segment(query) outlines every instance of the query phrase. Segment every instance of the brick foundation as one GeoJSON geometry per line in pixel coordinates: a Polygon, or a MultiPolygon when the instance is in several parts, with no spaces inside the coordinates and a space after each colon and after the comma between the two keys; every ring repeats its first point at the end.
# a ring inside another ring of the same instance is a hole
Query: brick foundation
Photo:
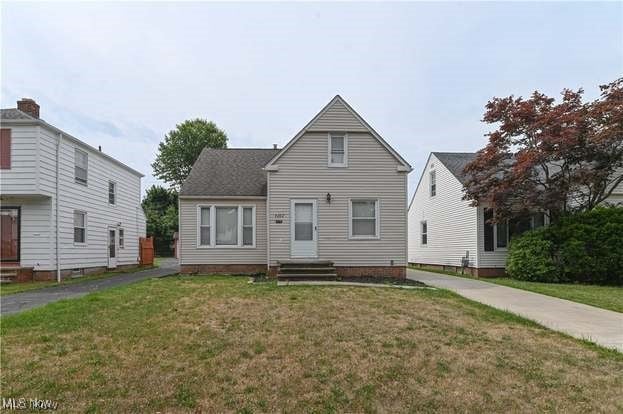
{"type": "Polygon", "coordinates": [[[506,276],[505,269],[503,268],[484,268],[468,267],[463,269],[459,266],[445,265],[432,264],[418,263],[410,263],[411,266],[418,268],[428,268],[459,273],[463,272],[464,274],[479,277],[485,278],[490,277],[499,277],[506,276]]]}
{"type": "Polygon", "coordinates": [[[356,266],[352,267],[336,266],[336,269],[338,277],[388,277],[400,279],[406,278],[406,266],[356,266]]]}
{"type": "MultiPolygon", "coordinates": [[[[105,266],[101,266],[85,268],[80,269],[79,273],[74,273],[74,269],[69,269],[61,270],[61,280],[69,279],[73,276],[78,277],[81,275],[89,275],[107,272],[108,271],[123,271],[124,269],[135,268],[139,264],[123,264],[125,265],[120,265],[113,269],[110,269],[105,266]]],[[[33,270],[30,267],[30,275],[26,278],[22,278],[18,272],[18,282],[39,281],[52,281],[56,280],[56,270],[33,270]]],[[[22,270],[28,268],[20,268],[22,270]]]]}
{"type": "Polygon", "coordinates": [[[247,274],[266,273],[266,264],[201,264],[199,265],[180,265],[180,273],[185,274],[222,274],[226,275],[247,274]]]}

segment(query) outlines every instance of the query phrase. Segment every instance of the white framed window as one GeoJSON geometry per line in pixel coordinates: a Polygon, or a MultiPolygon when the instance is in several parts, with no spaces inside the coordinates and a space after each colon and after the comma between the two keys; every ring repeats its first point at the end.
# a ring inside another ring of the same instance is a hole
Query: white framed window
{"type": "Polygon", "coordinates": [[[347,167],[348,163],[348,137],[346,133],[329,133],[328,138],[328,167],[347,167]]]}
{"type": "Polygon", "coordinates": [[[75,174],[75,182],[82,184],[87,185],[88,179],[88,153],[77,148],[75,148],[74,156],[75,166],[74,170],[75,174]]]}
{"type": "Polygon", "coordinates": [[[123,228],[119,228],[118,230],[118,234],[119,242],[118,240],[119,248],[122,249],[124,248],[124,230],[123,228]]]}
{"type": "Polygon", "coordinates": [[[86,212],[74,210],[74,243],[78,243],[82,244],[86,243],[86,212]]]}
{"type": "Polygon", "coordinates": [[[377,199],[350,199],[349,224],[349,238],[354,239],[376,239],[380,238],[379,207],[379,203],[377,199]]]}
{"type": "Polygon", "coordinates": [[[429,174],[430,182],[430,196],[433,197],[436,195],[436,172],[434,169],[432,172],[431,170],[429,174]]]}
{"type": "Polygon", "coordinates": [[[427,221],[421,221],[420,224],[421,244],[423,245],[427,245],[428,243],[427,230],[427,221]]]}
{"type": "Polygon", "coordinates": [[[113,181],[109,181],[108,186],[108,200],[109,204],[114,205],[116,204],[116,183],[113,181]]]}
{"type": "Polygon", "coordinates": [[[202,205],[198,206],[197,219],[197,248],[255,248],[256,220],[256,212],[255,205],[235,205],[215,204],[213,205],[202,205]]]}
{"type": "Polygon", "coordinates": [[[242,242],[243,246],[251,246],[255,245],[255,233],[254,229],[255,227],[254,220],[255,222],[254,208],[252,207],[243,207],[242,210],[242,242]]]}
{"type": "Polygon", "coordinates": [[[211,207],[207,206],[208,207],[199,207],[199,217],[198,246],[211,246],[211,207]]]}

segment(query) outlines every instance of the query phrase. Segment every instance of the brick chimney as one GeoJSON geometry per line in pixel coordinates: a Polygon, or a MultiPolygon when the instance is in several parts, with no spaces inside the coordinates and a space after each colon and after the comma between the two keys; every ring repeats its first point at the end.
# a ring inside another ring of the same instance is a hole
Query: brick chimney
{"type": "Polygon", "coordinates": [[[39,118],[39,112],[40,106],[33,99],[27,98],[23,98],[17,102],[17,109],[35,118],[39,118]]]}

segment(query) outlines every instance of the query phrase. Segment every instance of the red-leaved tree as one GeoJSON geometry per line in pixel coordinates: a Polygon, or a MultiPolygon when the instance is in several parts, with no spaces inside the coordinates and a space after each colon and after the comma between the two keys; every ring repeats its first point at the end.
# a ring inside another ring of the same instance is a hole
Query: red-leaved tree
{"type": "Polygon", "coordinates": [[[472,205],[486,205],[494,209],[496,222],[520,214],[538,211],[544,212],[554,219],[565,212],[589,210],[606,200],[614,188],[623,181],[623,77],[607,85],[600,86],[602,96],[593,102],[582,102],[583,90],[563,90],[560,103],[537,91],[528,99],[510,97],[493,99],[487,103],[483,121],[497,126],[496,130],[487,134],[489,142],[465,169],[466,178],[464,198],[472,201],[472,205]]]}

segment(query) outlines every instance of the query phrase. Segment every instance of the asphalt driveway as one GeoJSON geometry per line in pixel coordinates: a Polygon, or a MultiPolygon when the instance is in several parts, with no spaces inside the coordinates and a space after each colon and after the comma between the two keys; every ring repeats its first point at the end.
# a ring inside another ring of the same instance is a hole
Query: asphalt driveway
{"type": "Polygon", "coordinates": [[[76,298],[98,291],[135,282],[150,278],[168,276],[179,272],[179,267],[177,259],[167,258],[162,260],[159,268],[130,273],[123,273],[107,278],[66,285],[53,286],[36,290],[28,291],[0,297],[0,315],[7,315],[40,306],[63,299],[76,298]]]}
{"type": "Polygon", "coordinates": [[[551,329],[562,332],[577,338],[589,340],[605,347],[616,349],[623,353],[623,313],[598,308],[591,306],[527,291],[494,284],[482,281],[417,270],[408,269],[407,277],[438,288],[447,289],[467,298],[499,309],[513,313],[536,322],[551,329]]]}

